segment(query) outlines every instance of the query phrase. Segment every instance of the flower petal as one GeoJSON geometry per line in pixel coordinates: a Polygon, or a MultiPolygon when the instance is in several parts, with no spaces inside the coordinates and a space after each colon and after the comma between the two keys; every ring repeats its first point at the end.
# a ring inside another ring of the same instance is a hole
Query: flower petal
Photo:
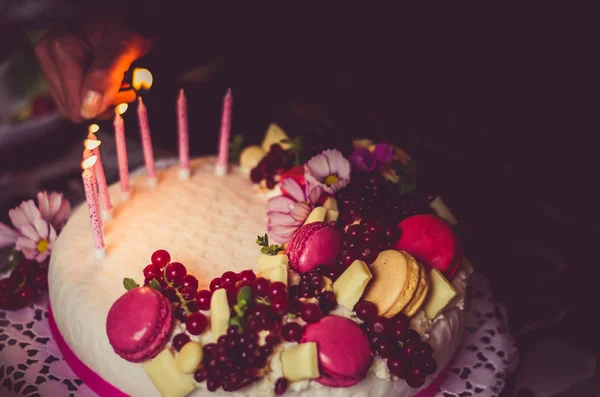
{"type": "Polygon", "coordinates": [[[341,179],[341,178],[337,181],[331,186],[331,190],[334,192],[336,192],[342,189],[348,185],[349,181],[349,179],[341,179]]]}
{"type": "Polygon", "coordinates": [[[315,156],[310,159],[306,164],[306,170],[310,175],[314,176],[317,180],[322,181],[329,175],[331,174],[330,164],[327,157],[324,153],[328,151],[324,151],[323,153],[315,156]]]}
{"type": "Polygon", "coordinates": [[[49,225],[49,232],[48,239],[50,248],[55,241],[56,241],[57,237],[57,233],[55,229],[52,225],[49,225]]]}
{"type": "Polygon", "coordinates": [[[298,221],[293,218],[289,213],[274,212],[270,212],[267,214],[268,218],[268,225],[277,226],[281,225],[282,226],[290,226],[297,225],[298,221]]]}
{"type": "Polygon", "coordinates": [[[297,181],[292,178],[286,178],[281,182],[280,187],[282,191],[293,199],[297,202],[303,202],[307,200],[305,193],[301,185],[297,181]]]}
{"type": "Polygon", "coordinates": [[[16,249],[19,250],[25,251],[26,250],[33,250],[37,251],[37,240],[33,240],[23,236],[22,236],[17,239],[16,244],[16,249]]]}
{"type": "Polygon", "coordinates": [[[23,211],[24,211],[27,222],[33,224],[33,222],[37,219],[41,218],[41,214],[39,210],[35,204],[33,200],[28,200],[23,202],[20,206],[23,211]]]}
{"type": "Polygon", "coordinates": [[[322,195],[323,193],[323,189],[321,185],[317,185],[310,188],[308,183],[306,188],[310,189],[308,194],[308,198],[311,204],[316,204],[322,195]]]}
{"type": "Polygon", "coordinates": [[[71,205],[69,201],[64,198],[61,202],[59,209],[55,214],[51,222],[53,226],[59,229],[65,224],[69,216],[71,209],[71,205]]]}
{"type": "Polygon", "coordinates": [[[16,241],[19,235],[16,231],[0,221],[0,248],[2,248],[13,245],[16,241]]]}
{"type": "Polygon", "coordinates": [[[37,231],[34,227],[33,225],[27,224],[29,225],[24,225],[20,230],[21,234],[25,237],[37,243],[40,239],[40,237],[37,231]]]}
{"type": "Polygon", "coordinates": [[[304,203],[298,203],[294,205],[294,207],[290,210],[289,214],[295,221],[301,224],[306,220],[311,211],[311,207],[308,205],[304,203]]]}
{"type": "Polygon", "coordinates": [[[358,148],[349,156],[349,160],[354,168],[358,170],[366,172],[374,170],[376,166],[376,162],[371,152],[366,149],[362,148],[358,148]]]}
{"type": "Polygon", "coordinates": [[[340,178],[349,179],[350,173],[350,164],[348,160],[344,157],[340,151],[333,149],[331,150],[326,150],[322,153],[327,156],[329,162],[330,168],[330,174],[336,174],[340,178]]]}
{"type": "Polygon", "coordinates": [[[287,243],[293,235],[298,229],[300,227],[278,226],[268,228],[268,232],[269,238],[275,242],[275,243],[280,244],[287,243]]]}
{"type": "Polygon", "coordinates": [[[48,221],[52,219],[53,214],[51,208],[50,201],[47,191],[42,191],[44,192],[38,192],[37,197],[39,210],[42,218],[48,221]]]}
{"type": "Polygon", "coordinates": [[[37,254],[35,258],[35,259],[38,263],[42,263],[43,262],[48,258],[51,252],[50,250],[46,250],[46,251],[37,254]]]}
{"type": "Polygon", "coordinates": [[[35,228],[41,239],[47,239],[49,235],[49,223],[43,219],[39,219],[35,220],[34,225],[35,228]]]}
{"type": "Polygon", "coordinates": [[[296,203],[291,198],[283,196],[277,196],[270,198],[267,202],[267,208],[268,212],[282,212],[286,213],[290,211],[290,207],[296,203]]]}
{"type": "Polygon", "coordinates": [[[35,260],[38,253],[37,248],[30,249],[28,248],[22,248],[20,249],[18,248],[24,255],[26,259],[33,260],[35,260]]]}
{"type": "Polygon", "coordinates": [[[379,143],[381,144],[376,144],[372,154],[376,161],[382,166],[387,165],[392,159],[394,155],[395,151],[393,146],[383,143],[379,143]]]}

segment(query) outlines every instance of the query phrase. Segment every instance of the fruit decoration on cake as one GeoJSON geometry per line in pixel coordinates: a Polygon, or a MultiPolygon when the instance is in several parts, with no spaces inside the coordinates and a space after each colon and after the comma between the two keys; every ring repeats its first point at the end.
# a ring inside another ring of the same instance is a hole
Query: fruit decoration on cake
{"type": "Polygon", "coordinates": [[[390,145],[356,140],[354,152],[347,156],[335,148],[324,147],[303,164],[294,166],[296,140],[290,138],[279,127],[272,125],[261,146],[245,148],[240,157],[241,167],[246,169],[252,182],[272,192],[267,207],[267,233],[257,236],[257,260],[241,272],[227,271],[204,285],[166,250],[156,250],[143,270],[143,286],[136,282],[142,275],[122,282],[128,291],[113,304],[106,323],[109,340],[116,354],[132,362],[144,362],[145,371],[163,396],[183,397],[196,388],[234,392],[254,385],[269,386],[271,395],[282,395],[288,390],[303,390],[313,384],[336,388],[350,387],[359,383],[377,368],[387,380],[402,382],[413,388],[422,388],[430,377],[439,373],[436,353],[421,330],[414,329],[413,322],[418,316],[434,323],[458,294],[452,280],[463,261],[461,244],[447,221],[431,213],[428,196],[415,194],[414,167],[405,153],[390,145]]]}
{"type": "Polygon", "coordinates": [[[4,252],[8,257],[8,267],[0,270],[10,271],[9,276],[0,279],[0,310],[15,310],[20,309],[31,303],[48,289],[48,265],[53,246],[69,215],[71,206],[61,193],[44,191],[37,194],[37,204],[32,200],[23,201],[20,205],[10,210],[8,214],[13,227],[0,222],[0,252],[4,252]]]}

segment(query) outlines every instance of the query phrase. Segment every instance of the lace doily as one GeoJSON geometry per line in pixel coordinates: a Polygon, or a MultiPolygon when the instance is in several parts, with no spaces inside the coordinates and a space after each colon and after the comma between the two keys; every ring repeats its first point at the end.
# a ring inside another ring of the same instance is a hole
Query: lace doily
{"type": "MultiPolygon", "coordinates": [[[[88,387],[79,380],[63,360],[57,346],[52,339],[47,319],[48,315],[48,306],[47,297],[36,303],[17,312],[0,311],[0,395],[4,397],[91,397],[96,396],[88,387]]],[[[487,279],[482,275],[474,273],[467,291],[466,308],[466,328],[464,338],[451,370],[441,386],[438,397],[497,397],[504,386],[506,376],[516,367],[518,356],[514,342],[508,331],[506,312],[504,307],[494,301],[487,279]]]]}

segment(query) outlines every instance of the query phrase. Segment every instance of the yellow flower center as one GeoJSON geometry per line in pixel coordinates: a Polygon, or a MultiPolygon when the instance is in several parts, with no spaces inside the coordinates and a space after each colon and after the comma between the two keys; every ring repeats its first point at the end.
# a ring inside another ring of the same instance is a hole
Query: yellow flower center
{"type": "Polygon", "coordinates": [[[49,248],[49,241],[45,239],[43,239],[39,241],[37,245],[37,249],[39,253],[43,253],[47,251],[49,248]]]}
{"type": "Polygon", "coordinates": [[[336,183],[339,179],[338,175],[334,174],[330,174],[332,175],[328,175],[325,179],[324,182],[328,187],[336,183]]]}

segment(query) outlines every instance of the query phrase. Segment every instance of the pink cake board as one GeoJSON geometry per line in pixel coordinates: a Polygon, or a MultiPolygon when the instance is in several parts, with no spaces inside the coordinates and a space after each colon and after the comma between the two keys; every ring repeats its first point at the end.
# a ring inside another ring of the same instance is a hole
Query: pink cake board
{"type": "MultiPolygon", "coordinates": [[[[54,339],[62,354],[64,359],[76,375],[92,390],[101,397],[131,397],[123,392],[106,381],[83,363],[75,354],[67,344],[59,330],[54,319],[51,307],[49,307],[49,326],[54,339]]],[[[440,386],[445,378],[454,360],[452,359],[449,363],[429,386],[418,393],[415,397],[435,397],[440,386]]]]}

